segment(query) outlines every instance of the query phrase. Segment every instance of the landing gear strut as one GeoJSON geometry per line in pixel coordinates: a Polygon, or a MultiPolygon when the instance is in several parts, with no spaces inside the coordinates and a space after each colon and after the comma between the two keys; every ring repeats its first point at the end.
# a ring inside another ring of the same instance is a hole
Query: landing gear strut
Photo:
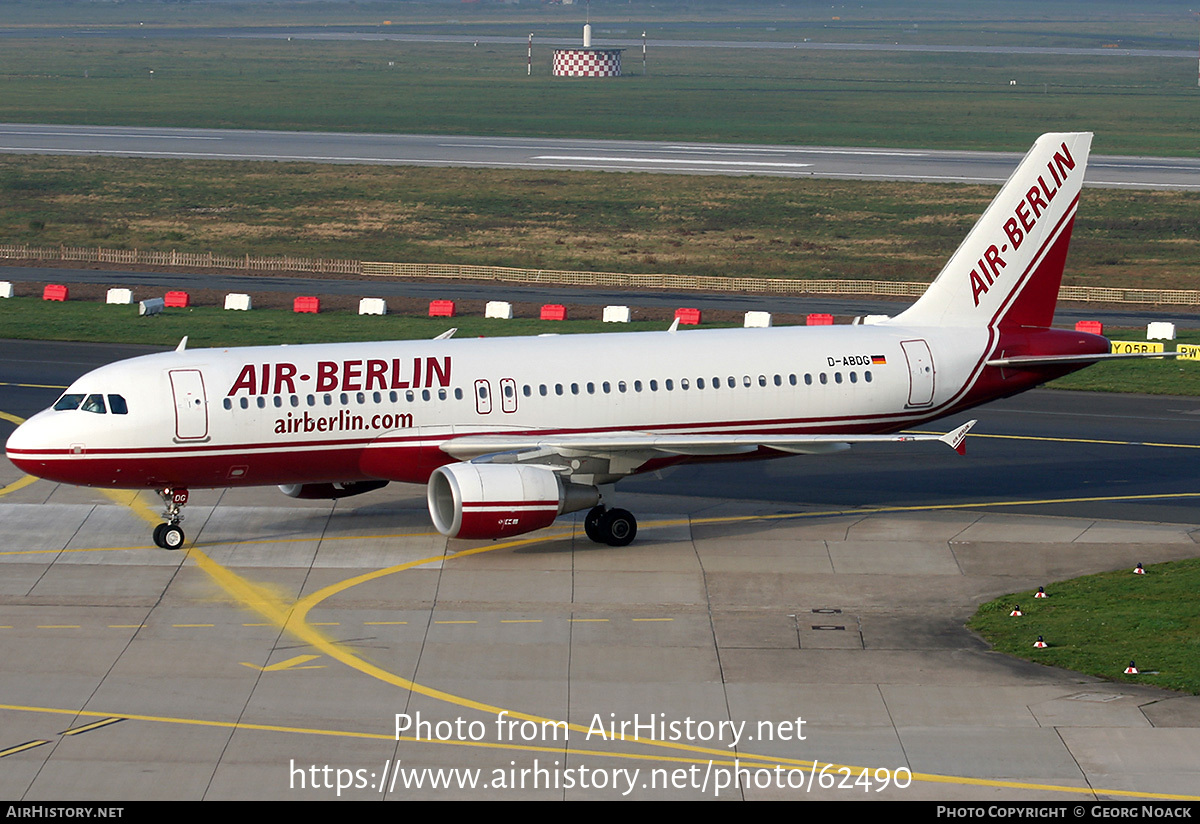
{"type": "Polygon", "coordinates": [[[601,504],[590,510],[584,520],[584,527],[587,537],[595,542],[617,547],[627,546],[635,539],[637,531],[637,521],[631,513],[623,509],[609,509],[601,504]]]}
{"type": "Polygon", "coordinates": [[[161,548],[169,550],[178,550],[183,546],[185,539],[185,534],[179,525],[183,519],[181,511],[188,499],[188,493],[187,489],[167,487],[157,490],[166,508],[163,515],[166,522],[154,528],[153,537],[155,544],[161,548]]]}

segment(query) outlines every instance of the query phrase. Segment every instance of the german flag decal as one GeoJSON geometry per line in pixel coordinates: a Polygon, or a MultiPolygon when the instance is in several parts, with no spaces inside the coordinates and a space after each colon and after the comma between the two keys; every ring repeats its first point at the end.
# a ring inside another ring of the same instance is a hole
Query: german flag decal
{"type": "Polygon", "coordinates": [[[886,357],[883,355],[873,355],[871,358],[872,365],[882,365],[886,364],[886,357]]]}

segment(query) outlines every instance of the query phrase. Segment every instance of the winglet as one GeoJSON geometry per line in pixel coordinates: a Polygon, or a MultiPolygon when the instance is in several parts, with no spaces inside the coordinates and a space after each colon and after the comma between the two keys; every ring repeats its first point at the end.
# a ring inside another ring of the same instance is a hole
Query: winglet
{"type": "Polygon", "coordinates": [[[966,448],[965,439],[967,434],[978,421],[972,420],[938,438],[939,440],[947,444],[959,454],[965,455],[966,448]]]}

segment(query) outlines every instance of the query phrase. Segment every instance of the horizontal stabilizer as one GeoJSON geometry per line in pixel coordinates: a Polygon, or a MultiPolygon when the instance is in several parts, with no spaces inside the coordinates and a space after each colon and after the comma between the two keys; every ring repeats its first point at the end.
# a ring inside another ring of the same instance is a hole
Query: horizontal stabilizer
{"type": "Polygon", "coordinates": [[[1150,353],[1103,353],[1068,355],[1020,356],[992,359],[987,360],[985,365],[997,367],[1028,367],[1087,364],[1110,360],[1174,357],[1180,356],[1180,352],[1154,352],[1150,353]]]}

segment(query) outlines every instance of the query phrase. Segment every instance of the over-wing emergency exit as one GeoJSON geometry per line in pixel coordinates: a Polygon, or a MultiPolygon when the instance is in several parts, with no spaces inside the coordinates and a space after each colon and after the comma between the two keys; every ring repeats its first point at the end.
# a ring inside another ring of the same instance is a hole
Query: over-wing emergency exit
{"type": "Polygon", "coordinates": [[[619,546],[634,540],[637,522],[630,512],[606,506],[601,489],[626,476],[687,462],[833,453],[861,443],[941,441],[960,451],[971,421],[942,436],[895,434],[913,426],[1016,393],[1109,356],[1104,337],[1050,328],[1090,147],[1090,133],[1042,135],[923,296],[899,316],[873,325],[677,331],[541,337],[180,350],[113,363],[78,378],[56,403],[19,427],[6,444],[9,460],[28,473],[69,484],[157,490],[167,507],[154,541],[167,549],[183,546],[182,513],[189,489],[274,484],[293,497],[336,498],[374,490],[391,481],[426,484],[430,514],[437,529],[451,538],[499,538],[546,527],[561,514],[586,509],[585,531],[592,540],[619,546]]]}

